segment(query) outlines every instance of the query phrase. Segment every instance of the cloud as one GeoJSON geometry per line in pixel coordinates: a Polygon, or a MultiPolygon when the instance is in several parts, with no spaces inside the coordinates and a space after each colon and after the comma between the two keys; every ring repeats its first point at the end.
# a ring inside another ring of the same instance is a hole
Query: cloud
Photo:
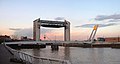
{"type": "Polygon", "coordinates": [[[95,25],[97,24],[86,24],[79,26],[74,26],[77,27],[82,27],[87,28],[91,28],[95,25]]]}
{"type": "Polygon", "coordinates": [[[66,18],[62,17],[56,17],[55,20],[64,20],[66,18]]]}
{"type": "Polygon", "coordinates": [[[120,19],[116,19],[114,20],[109,20],[109,22],[120,22],[120,19]]]}
{"type": "Polygon", "coordinates": [[[111,15],[99,15],[94,19],[100,21],[110,19],[115,19],[113,20],[118,19],[120,19],[120,14],[115,14],[111,15]]]}
{"type": "MultiPolygon", "coordinates": [[[[16,30],[14,33],[14,35],[17,35],[18,37],[23,36],[32,37],[33,35],[33,29],[31,28],[24,28],[26,29],[16,30]]],[[[47,29],[41,28],[41,34],[45,34],[51,32],[53,30],[51,29],[47,29]]]]}
{"type": "Polygon", "coordinates": [[[110,23],[108,24],[99,24],[99,27],[105,27],[109,26],[118,25],[114,23],[110,23]]]}
{"type": "MultiPolygon", "coordinates": [[[[97,25],[95,24],[86,24],[79,26],[74,26],[76,27],[80,27],[89,28],[93,28],[94,25],[97,25]]],[[[101,27],[105,27],[109,26],[118,25],[114,23],[110,23],[108,24],[98,24],[100,28],[101,27]]]]}
{"type": "Polygon", "coordinates": [[[26,29],[16,30],[14,33],[14,35],[16,35],[20,37],[21,36],[25,36],[32,37],[32,32],[33,34],[32,29],[33,28],[24,28],[26,29]]]}
{"type": "Polygon", "coordinates": [[[9,28],[9,30],[22,30],[19,28],[9,28]]]}

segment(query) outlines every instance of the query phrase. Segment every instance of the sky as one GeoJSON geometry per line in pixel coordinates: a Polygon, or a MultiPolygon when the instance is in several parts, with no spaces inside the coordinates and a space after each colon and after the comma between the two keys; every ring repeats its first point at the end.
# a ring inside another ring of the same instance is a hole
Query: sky
{"type": "MultiPolygon", "coordinates": [[[[39,18],[43,20],[55,20],[55,18],[60,18],[68,20],[71,24],[71,40],[84,40],[89,38],[89,34],[90,35],[93,28],[92,28],[95,24],[99,24],[99,27],[96,35],[96,39],[98,37],[116,37],[120,36],[120,0],[0,0],[0,35],[5,35],[16,36],[20,37],[21,36],[27,36],[30,38],[32,38],[33,32],[33,22],[34,20],[39,18]]],[[[45,34],[48,38],[46,39],[53,40],[56,38],[58,40],[63,40],[64,32],[64,28],[48,28],[42,27],[41,32],[41,40],[45,34]]]]}

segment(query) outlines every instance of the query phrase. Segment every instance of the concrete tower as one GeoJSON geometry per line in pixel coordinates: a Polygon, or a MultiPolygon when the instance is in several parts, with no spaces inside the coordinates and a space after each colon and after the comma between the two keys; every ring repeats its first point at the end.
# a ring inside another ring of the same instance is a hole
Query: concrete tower
{"type": "Polygon", "coordinates": [[[38,41],[40,41],[40,28],[41,24],[40,26],[41,22],[40,24],[40,18],[33,21],[33,40],[38,41]]]}
{"type": "Polygon", "coordinates": [[[65,24],[64,33],[64,41],[70,41],[70,22],[66,21],[67,20],[64,20],[65,24]]]}

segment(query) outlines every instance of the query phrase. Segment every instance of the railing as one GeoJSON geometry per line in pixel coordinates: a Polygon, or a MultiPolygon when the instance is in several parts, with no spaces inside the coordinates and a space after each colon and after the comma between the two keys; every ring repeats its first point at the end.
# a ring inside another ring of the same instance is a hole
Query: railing
{"type": "Polygon", "coordinates": [[[30,55],[20,51],[15,50],[7,46],[6,46],[9,50],[10,51],[14,54],[14,58],[19,59],[17,60],[22,60],[22,61],[27,63],[25,64],[72,64],[67,60],[63,60],[50,58],[43,58],[30,55]]]}

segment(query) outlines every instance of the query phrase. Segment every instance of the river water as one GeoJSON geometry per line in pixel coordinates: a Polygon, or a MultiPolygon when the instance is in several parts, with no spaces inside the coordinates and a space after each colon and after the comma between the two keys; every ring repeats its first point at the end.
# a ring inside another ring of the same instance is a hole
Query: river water
{"type": "Polygon", "coordinates": [[[58,51],[54,51],[50,49],[52,48],[49,46],[45,47],[47,48],[37,49],[22,49],[20,50],[31,55],[38,56],[38,57],[42,57],[55,58],[65,60],[63,59],[68,60],[73,64],[120,64],[120,49],[104,48],[88,48],[72,47],[60,47],[58,51]]]}

